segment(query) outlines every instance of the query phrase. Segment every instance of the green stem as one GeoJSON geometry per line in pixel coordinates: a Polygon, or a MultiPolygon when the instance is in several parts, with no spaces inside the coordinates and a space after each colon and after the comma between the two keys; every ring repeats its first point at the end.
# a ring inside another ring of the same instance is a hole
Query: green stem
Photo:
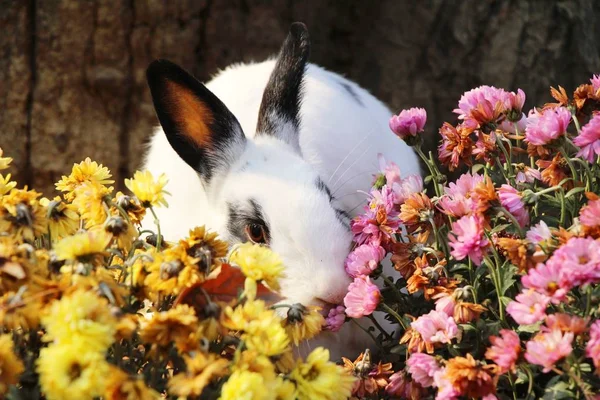
{"type": "Polygon", "coordinates": [[[561,186],[560,195],[561,207],[560,226],[564,226],[566,217],[566,203],[564,190],[561,186]]]}
{"type": "Polygon", "coordinates": [[[392,288],[399,298],[403,297],[403,295],[402,293],[397,287],[391,279],[382,273],[381,275],[380,275],[385,283],[392,288]]]}
{"type": "Polygon", "coordinates": [[[154,222],[157,228],[157,238],[156,247],[157,251],[161,251],[161,244],[162,238],[160,225],[159,220],[153,208],[154,207],[149,207],[150,210],[154,218],[154,222]]]}
{"type": "Polygon", "coordinates": [[[514,175],[512,167],[512,159],[510,155],[504,146],[502,139],[497,135],[496,136],[496,141],[498,145],[503,153],[505,157],[506,162],[505,165],[507,169],[508,175],[511,179],[507,180],[507,183],[513,184],[515,183],[511,180],[514,175]]]}
{"type": "Polygon", "coordinates": [[[564,148],[564,146],[560,145],[559,149],[563,157],[567,163],[571,171],[572,176],[574,181],[578,181],[578,176],[575,167],[572,162],[567,152],[564,148]]]}
{"type": "Polygon", "coordinates": [[[372,314],[367,317],[372,321],[372,322],[380,331],[386,338],[388,340],[393,340],[393,338],[377,321],[375,317],[372,314]]]}
{"type": "Polygon", "coordinates": [[[438,182],[438,176],[435,169],[432,165],[431,160],[427,158],[420,148],[420,145],[416,145],[414,148],[417,153],[426,164],[430,172],[434,186],[434,189],[437,197],[441,197],[441,194],[438,182]]]}
{"type": "Polygon", "coordinates": [[[589,316],[591,311],[591,303],[592,293],[592,289],[591,285],[588,285],[586,289],[586,301],[585,316],[589,316]]]}
{"type": "Polygon", "coordinates": [[[508,374],[508,378],[512,389],[513,395],[513,400],[517,400],[516,392],[516,388],[514,380],[510,371],[508,374]]]}
{"type": "Polygon", "coordinates": [[[497,271],[498,267],[487,255],[484,258],[494,285],[497,296],[499,312],[499,316],[502,323],[505,324],[504,312],[504,308],[502,304],[499,283],[499,279],[496,274],[496,269],[497,271]]]}
{"type": "Polygon", "coordinates": [[[383,350],[383,348],[382,346],[373,335],[370,330],[369,330],[365,328],[356,321],[357,320],[353,318],[349,319],[355,324],[362,330],[370,336],[373,341],[379,348],[383,350]]]}
{"type": "Polygon", "coordinates": [[[384,303],[380,303],[385,311],[387,312],[396,318],[405,331],[407,330],[407,327],[404,322],[400,315],[390,307],[384,303]]]}
{"type": "Polygon", "coordinates": [[[520,238],[523,238],[525,234],[523,230],[518,222],[512,213],[511,213],[503,206],[498,206],[498,209],[503,212],[503,213],[515,226],[518,231],[520,238]]]}

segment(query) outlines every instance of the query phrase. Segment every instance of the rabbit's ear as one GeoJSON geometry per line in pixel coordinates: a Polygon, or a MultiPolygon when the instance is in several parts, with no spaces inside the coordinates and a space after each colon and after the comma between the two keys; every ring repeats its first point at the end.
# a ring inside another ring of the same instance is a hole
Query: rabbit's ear
{"type": "Polygon", "coordinates": [[[208,183],[218,170],[225,169],[238,158],[245,148],[245,136],[239,123],[235,117],[221,101],[201,83],[191,75],[177,65],[166,60],[156,60],[147,68],[147,78],[157,116],[170,144],[183,160],[198,172],[204,182],[208,183]]]}
{"type": "Polygon", "coordinates": [[[257,128],[257,135],[271,135],[279,138],[288,143],[299,152],[300,150],[298,133],[299,133],[300,118],[299,114],[302,94],[302,85],[304,74],[308,60],[310,48],[310,43],[307,27],[302,23],[297,22],[292,24],[289,33],[282,46],[276,64],[264,91],[259,113],[257,128]]]}

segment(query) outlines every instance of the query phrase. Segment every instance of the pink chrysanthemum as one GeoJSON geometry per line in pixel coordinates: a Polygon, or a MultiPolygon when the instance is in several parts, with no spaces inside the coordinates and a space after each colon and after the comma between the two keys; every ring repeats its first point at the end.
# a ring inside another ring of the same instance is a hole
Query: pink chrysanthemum
{"type": "Polygon", "coordinates": [[[543,244],[547,241],[552,238],[552,234],[549,228],[546,223],[542,220],[536,225],[530,228],[526,235],[527,239],[532,243],[537,245],[538,244],[543,244]]]}
{"type": "Polygon", "coordinates": [[[427,314],[421,316],[411,323],[411,327],[417,331],[425,342],[436,343],[450,343],[450,341],[458,335],[458,327],[453,317],[447,315],[447,314],[433,310],[427,314]]]}
{"type": "Polygon", "coordinates": [[[590,200],[580,211],[580,223],[584,226],[589,228],[600,227],[600,199],[596,199],[594,200],[590,200]]]}
{"type": "Polygon", "coordinates": [[[410,380],[408,379],[405,371],[398,371],[390,376],[388,380],[389,383],[385,386],[385,391],[388,395],[393,396],[400,398],[405,398],[409,396],[410,390],[410,380]]]}
{"type": "Polygon", "coordinates": [[[456,303],[455,297],[452,295],[444,293],[441,293],[439,297],[435,300],[435,311],[442,312],[450,316],[454,316],[454,310],[456,303]]]}
{"type": "Polygon", "coordinates": [[[395,183],[401,183],[401,173],[398,165],[391,161],[387,163],[384,157],[380,152],[378,155],[378,159],[380,171],[386,178],[386,184],[391,187],[395,183]]]}
{"type": "Polygon", "coordinates": [[[594,91],[598,91],[600,88],[600,75],[592,75],[594,76],[590,79],[590,83],[591,83],[594,90],[594,91]]]}
{"type": "Polygon", "coordinates": [[[511,186],[504,183],[498,190],[498,196],[502,205],[514,216],[521,227],[525,227],[529,222],[529,213],[521,197],[521,193],[511,186]]]}
{"type": "Polygon", "coordinates": [[[553,331],[539,333],[531,340],[526,345],[525,359],[530,363],[539,365],[543,367],[543,372],[549,372],[557,361],[571,354],[572,350],[573,332],[567,332],[564,333],[559,330],[551,330],[553,331]]]}
{"type": "Polygon", "coordinates": [[[600,282],[600,242],[590,238],[579,238],[575,237],[568,240],[565,244],[558,248],[546,263],[555,263],[561,272],[561,287],[571,287],[600,282]]]}
{"type": "Polygon", "coordinates": [[[514,180],[518,183],[534,183],[535,180],[541,181],[542,179],[541,172],[538,170],[524,165],[524,168],[518,171],[514,180]]]}
{"type": "Polygon", "coordinates": [[[581,148],[577,155],[585,159],[591,163],[595,160],[596,156],[600,155],[600,114],[596,113],[586,125],[581,128],[581,132],[573,141],[573,143],[581,148]]]}
{"type": "Polygon", "coordinates": [[[434,378],[434,386],[438,388],[438,391],[435,400],[453,400],[458,399],[461,393],[453,386],[451,381],[447,377],[447,372],[445,367],[439,371],[435,373],[434,378]]]}
{"type": "Polygon", "coordinates": [[[345,311],[345,307],[340,305],[340,306],[335,307],[330,310],[327,317],[325,321],[325,329],[329,330],[333,332],[336,332],[340,330],[345,320],[346,315],[345,311]]]}
{"type": "MultiPolygon", "coordinates": [[[[458,114],[458,118],[465,121],[464,123],[473,129],[485,123],[493,121],[495,115],[509,110],[520,102],[521,98],[511,97],[511,94],[502,89],[484,85],[468,91],[463,94],[460,99],[458,104],[458,108],[453,111],[458,114]]],[[[523,103],[524,101],[524,92],[523,94],[523,103]]]]}
{"type": "Polygon", "coordinates": [[[500,331],[500,337],[496,336],[491,336],[490,341],[492,345],[487,350],[485,354],[486,358],[493,361],[500,369],[499,373],[502,374],[510,371],[514,371],[516,367],[516,363],[521,352],[521,348],[519,336],[513,330],[504,329],[500,331]]]}
{"type": "Polygon", "coordinates": [[[374,244],[365,244],[358,247],[347,256],[345,266],[347,272],[350,276],[355,277],[361,275],[368,275],[377,268],[380,261],[385,257],[386,251],[381,246],[374,244]]]}
{"type": "Polygon", "coordinates": [[[435,357],[422,353],[414,353],[406,362],[409,371],[414,381],[415,381],[425,388],[430,387],[434,384],[434,375],[442,369],[435,357]]]}
{"type": "Polygon", "coordinates": [[[422,192],[423,190],[423,181],[421,177],[417,175],[410,175],[398,182],[391,185],[394,196],[394,204],[403,204],[412,194],[422,192]]]}
{"type": "Polygon", "coordinates": [[[458,178],[455,182],[451,182],[448,187],[444,188],[445,194],[440,199],[437,204],[439,209],[446,214],[456,218],[460,218],[466,215],[470,215],[475,208],[475,203],[471,196],[477,184],[483,181],[483,176],[475,173],[476,174],[465,173],[458,178]]]}
{"type": "Polygon", "coordinates": [[[484,254],[489,245],[489,240],[484,236],[483,223],[481,217],[477,215],[464,216],[452,224],[451,232],[449,235],[449,244],[452,248],[451,254],[458,260],[462,260],[468,257],[477,265],[481,265],[484,254]]]}
{"type": "Polygon", "coordinates": [[[352,318],[360,318],[373,313],[379,303],[381,295],[378,287],[371,282],[368,276],[360,276],[355,278],[348,288],[348,292],[344,299],[345,311],[348,316],[352,318]]]}
{"type": "Polygon", "coordinates": [[[563,107],[556,107],[558,108],[548,109],[540,113],[535,110],[531,111],[528,117],[527,126],[525,131],[526,141],[534,145],[540,146],[545,145],[554,140],[564,135],[571,119],[571,114],[569,110],[563,107]]]}
{"type": "Polygon", "coordinates": [[[522,293],[516,296],[516,301],[511,301],[506,308],[506,312],[518,323],[523,325],[533,324],[546,318],[546,309],[550,301],[549,297],[543,294],[537,292],[531,289],[525,289],[522,293]]]}
{"type": "Polygon", "coordinates": [[[597,320],[591,325],[589,334],[590,336],[589,340],[586,346],[586,356],[592,359],[594,365],[600,373],[600,320],[597,320]]]}
{"type": "Polygon", "coordinates": [[[518,122],[512,122],[506,119],[497,127],[503,131],[515,134],[517,133],[517,129],[520,134],[525,132],[527,121],[528,120],[526,115],[522,113],[521,118],[518,122]]]}
{"type": "Polygon", "coordinates": [[[365,209],[365,213],[355,218],[351,223],[351,229],[354,235],[354,241],[358,244],[367,244],[380,245],[389,241],[399,228],[400,224],[399,213],[394,203],[394,195],[386,184],[380,191],[376,190],[371,191],[371,200],[365,209]]]}
{"type": "Polygon", "coordinates": [[[412,108],[407,110],[403,110],[397,115],[390,118],[389,125],[390,129],[399,137],[404,140],[411,136],[416,136],[419,132],[423,131],[427,118],[426,110],[422,108],[412,108]]]}
{"type": "Polygon", "coordinates": [[[523,276],[521,282],[525,288],[534,290],[549,297],[553,304],[559,304],[565,299],[566,295],[571,288],[570,286],[565,286],[563,281],[561,284],[561,267],[557,263],[551,262],[545,263],[547,264],[541,263],[528,271],[527,275],[523,276]]]}

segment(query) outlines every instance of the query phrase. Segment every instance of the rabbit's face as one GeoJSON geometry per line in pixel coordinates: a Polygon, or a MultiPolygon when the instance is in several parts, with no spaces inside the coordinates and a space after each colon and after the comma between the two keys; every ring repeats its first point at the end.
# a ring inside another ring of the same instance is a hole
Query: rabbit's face
{"type": "Polygon", "coordinates": [[[226,234],[226,239],[231,243],[248,241],[267,244],[280,256],[286,268],[285,275],[281,280],[281,293],[287,303],[299,302],[306,305],[336,304],[342,301],[350,281],[344,269],[344,260],[350,250],[351,236],[348,217],[336,204],[327,187],[310,165],[280,140],[260,136],[254,141],[249,141],[243,154],[224,179],[218,198],[212,200],[220,209],[218,214],[226,217],[221,220],[219,231],[226,234]]]}
{"type": "Polygon", "coordinates": [[[306,28],[301,24],[294,24],[281,50],[279,57],[263,95],[254,139],[247,139],[236,118],[218,98],[192,76],[174,64],[167,61],[156,61],[148,67],[147,75],[157,115],[170,144],[183,160],[197,172],[216,218],[212,225],[231,243],[247,241],[266,244],[278,253],[286,267],[281,294],[290,302],[327,306],[327,303],[340,303],[350,281],[343,266],[351,241],[348,217],[336,204],[325,183],[302,157],[298,138],[300,122],[299,115],[302,81],[307,62],[309,43],[306,28]]]}

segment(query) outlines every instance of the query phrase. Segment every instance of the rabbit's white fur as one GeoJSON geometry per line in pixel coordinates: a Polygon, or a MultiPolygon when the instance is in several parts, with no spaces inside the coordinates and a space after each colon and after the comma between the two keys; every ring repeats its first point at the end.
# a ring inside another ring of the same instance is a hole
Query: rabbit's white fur
{"type": "MultiPolygon", "coordinates": [[[[409,147],[390,132],[387,122],[392,114],[387,107],[355,83],[315,65],[309,64],[304,75],[304,86],[300,116],[299,152],[293,139],[294,127],[289,125],[287,141],[261,135],[254,137],[263,92],[275,64],[273,60],[258,63],[234,65],[221,72],[206,85],[229,109],[237,118],[248,140],[229,149],[237,160],[228,169],[212,179],[215,183],[205,189],[194,170],[173,150],[161,128],[155,131],[144,167],[157,176],[163,172],[168,176],[169,208],[156,208],[165,239],[172,240],[185,237],[193,226],[205,225],[231,242],[239,241],[228,230],[228,204],[241,204],[248,199],[254,199],[260,206],[271,228],[271,248],[281,256],[286,267],[281,293],[287,303],[318,304],[341,303],[351,281],[344,271],[344,260],[348,253],[352,236],[347,223],[341,223],[332,205],[354,216],[361,212],[368,198],[363,191],[369,191],[374,173],[378,172],[377,155],[381,152],[387,160],[397,162],[403,175],[420,174],[418,159],[409,147]],[[319,178],[329,187],[334,199],[331,205],[327,194],[314,183],[319,178]]],[[[346,324],[340,333],[322,333],[317,340],[308,344],[306,349],[319,345],[328,346],[334,358],[349,350],[360,351],[366,336],[352,324],[346,324]]],[[[149,228],[154,228],[153,218],[148,215],[143,224],[149,228]]]]}

